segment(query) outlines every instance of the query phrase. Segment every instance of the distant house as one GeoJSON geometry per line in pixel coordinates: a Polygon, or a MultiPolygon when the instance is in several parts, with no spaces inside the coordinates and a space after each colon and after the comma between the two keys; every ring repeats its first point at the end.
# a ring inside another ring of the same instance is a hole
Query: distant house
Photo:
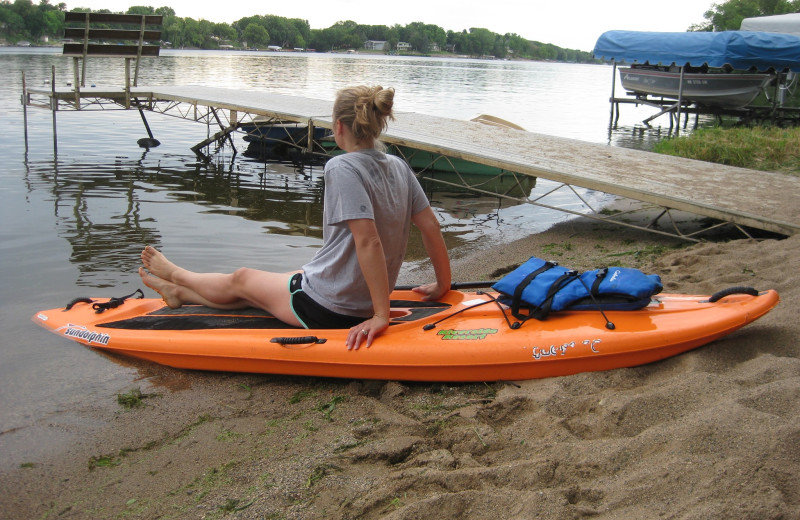
{"type": "Polygon", "coordinates": [[[386,48],[387,42],[383,41],[367,40],[364,45],[365,50],[384,51],[386,48]]]}
{"type": "Polygon", "coordinates": [[[398,42],[396,48],[399,51],[411,50],[413,46],[409,43],[405,42],[398,42]]]}

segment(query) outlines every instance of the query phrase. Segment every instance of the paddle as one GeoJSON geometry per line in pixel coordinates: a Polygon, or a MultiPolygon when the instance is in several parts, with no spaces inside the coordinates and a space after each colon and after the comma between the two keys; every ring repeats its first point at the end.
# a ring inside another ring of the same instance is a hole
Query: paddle
{"type": "MultiPolygon", "coordinates": [[[[468,282],[453,282],[450,287],[451,290],[470,289],[487,288],[492,286],[497,281],[472,281],[468,282]]],[[[394,290],[411,290],[419,285],[402,285],[400,286],[396,286],[394,290]]]]}

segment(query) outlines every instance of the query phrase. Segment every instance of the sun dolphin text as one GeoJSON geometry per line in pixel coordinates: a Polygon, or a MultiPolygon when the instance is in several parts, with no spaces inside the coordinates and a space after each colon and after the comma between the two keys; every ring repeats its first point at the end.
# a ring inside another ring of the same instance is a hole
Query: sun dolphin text
{"type": "Polygon", "coordinates": [[[108,345],[110,338],[108,334],[91,331],[84,326],[68,324],[56,330],[63,332],[64,335],[68,337],[85,341],[88,344],[93,344],[108,345]]]}

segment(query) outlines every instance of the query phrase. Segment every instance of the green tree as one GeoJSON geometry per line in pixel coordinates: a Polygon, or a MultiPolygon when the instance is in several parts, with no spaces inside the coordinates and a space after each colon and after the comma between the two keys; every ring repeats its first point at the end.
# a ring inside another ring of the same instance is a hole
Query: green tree
{"type": "Polygon", "coordinates": [[[484,28],[470,28],[469,33],[470,54],[477,56],[482,56],[489,55],[493,52],[495,40],[495,34],[484,28]]]}
{"type": "Polygon", "coordinates": [[[390,35],[391,31],[389,27],[385,25],[363,25],[359,27],[361,27],[365,34],[367,40],[383,41],[387,41],[390,39],[390,35]]]}
{"type": "Polygon", "coordinates": [[[451,47],[451,52],[459,54],[469,54],[470,50],[469,41],[469,36],[466,30],[459,31],[461,32],[448,31],[447,36],[447,45],[451,47]]]}
{"type": "Polygon", "coordinates": [[[164,17],[165,19],[168,17],[174,17],[175,15],[175,10],[170,7],[163,6],[156,9],[155,12],[156,15],[160,15],[164,17]]]}
{"type": "Polygon", "coordinates": [[[257,23],[250,23],[245,28],[242,35],[247,44],[248,47],[264,47],[268,45],[270,40],[269,34],[263,26],[257,23]]]}
{"type": "Polygon", "coordinates": [[[203,41],[200,30],[200,25],[198,21],[191,18],[183,18],[184,23],[183,46],[193,48],[201,48],[203,41]]]}
{"type": "Polygon", "coordinates": [[[428,53],[431,43],[424,23],[420,22],[413,22],[404,27],[404,33],[403,40],[411,44],[413,49],[419,52],[428,53]]]}
{"type": "Polygon", "coordinates": [[[125,14],[144,15],[151,15],[155,14],[155,9],[151,6],[130,6],[125,14]]]}
{"type": "Polygon", "coordinates": [[[217,23],[213,25],[212,34],[221,40],[228,41],[233,41],[237,38],[237,34],[233,27],[226,23],[217,23]]]}
{"type": "Polygon", "coordinates": [[[11,8],[5,5],[0,5],[0,27],[9,37],[13,37],[23,35],[25,31],[25,19],[11,8]]]}
{"type": "Polygon", "coordinates": [[[29,0],[16,0],[12,3],[6,0],[0,2],[0,34],[4,34],[11,40],[27,39],[36,40],[44,36],[56,36],[63,32],[63,10],[67,7],[63,2],[55,6],[51,5],[48,0],[40,0],[39,4],[35,5],[29,0]]]}
{"type": "Polygon", "coordinates": [[[277,45],[283,48],[290,48],[304,46],[304,40],[297,26],[286,18],[272,15],[262,16],[261,24],[266,30],[269,35],[269,42],[274,45],[277,45]],[[300,45],[301,41],[303,45],[300,45]]]}
{"type": "Polygon", "coordinates": [[[300,47],[305,48],[310,40],[311,38],[311,29],[308,21],[303,19],[294,18],[288,20],[295,28],[297,33],[297,39],[294,44],[295,47],[300,47]]]}
{"type": "Polygon", "coordinates": [[[184,40],[185,26],[184,19],[179,17],[169,17],[163,21],[162,38],[165,41],[171,42],[175,48],[181,48],[185,46],[184,40]]]}
{"type": "Polygon", "coordinates": [[[354,49],[363,47],[364,42],[367,38],[360,36],[357,31],[359,25],[352,21],[339,21],[329,28],[320,30],[312,30],[312,34],[310,46],[319,51],[325,51],[341,49],[354,49]]]}
{"type": "Polygon", "coordinates": [[[215,23],[202,19],[198,21],[198,39],[200,42],[199,47],[206,49],[219,48],[219,38],[214,33],[215,23]]]}
{"type": "Polygon", "coordinates": [[[49,10],[44,13],[44,18],[45,34],[51,36],[55,36],[63,33],[64,23],[64,13],[59,10],[49,10]]]}
{"type": "Polygon", "coordinates": [[[693,25],[688,29],[692,31],[715,31],[740,30],[742,19],[746,18],[790,13],[800,11],[800,0],[729,0],[720,4],[713,4],[711,9],[704,13],[705,22],[693,25]]]}
{"type": "Polygon", "coordinates": [[[505,40],[508,51],[515,57],[523,57],[528,55],[530,46],[529,42],[515,33],[505,34],[505,40]]]}

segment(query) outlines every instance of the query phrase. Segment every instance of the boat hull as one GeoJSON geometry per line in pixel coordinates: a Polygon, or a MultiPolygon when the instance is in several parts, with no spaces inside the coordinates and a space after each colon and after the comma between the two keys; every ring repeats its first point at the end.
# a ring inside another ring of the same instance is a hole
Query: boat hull
{"type": "Polygon", "coordinates": [[[597,311],[571,311],[552,314],[546,321],[529,320],[516,330],[509,327],[498,305],[490,301],[486,294],[451,291],[438,303],[421,302],[412,291],[396,291],[392,297],[392,326],[369,347],[349,352],[345,346],[346,330],[308,330],[289,328],[260,311],[224,312],[197,306],[186,306],[176,311],[166,308],[160,299],[127,300],[123,305],[97,315],[90,304],[80,303],[67,310],[62,308],[40,311],[32,321],[59,335],[87,346],[182,369],[367,379],[423,381],[479,381],[531,379],[634,366],[667,358],[716,340],[764,315],[779,302],[777,292],[767,291],[755,296],[736,294],[710,304],[707,296],[661,295],[646,308],[635,311],[605,312],[615,328],[609,329],[603,316],[597,311]]]}
{"type": "MultiPolygon", "coordinates": [[[[738,108],[746,106],[751,103],[772,79],[772,75],[766,74],[702,73],[683,73],[683,88],[680,92],[682,99],[707,106],[730,108],[738,108]]],[[[652,69],[632,68],[619,68],[622,87],[631,92],[665,97],[678,100],[681,82],[681,73],[652,69]]]]}
{"type": "MultiPolygon", "coordinates": [[[[288,123],[257,122],[239,125],[239,129],[245,133],[243,140],[248,143],[244,156],[268,162],[319,163],[319,159],[308,153],[308,139],[309,129],[307,125],[288,123]]],[[[329,135],[330,131],[324,128],[314,126],[312,134],[312,146],[311,150],[319,154],[324,152],[319,142],[329,135]]]]}

